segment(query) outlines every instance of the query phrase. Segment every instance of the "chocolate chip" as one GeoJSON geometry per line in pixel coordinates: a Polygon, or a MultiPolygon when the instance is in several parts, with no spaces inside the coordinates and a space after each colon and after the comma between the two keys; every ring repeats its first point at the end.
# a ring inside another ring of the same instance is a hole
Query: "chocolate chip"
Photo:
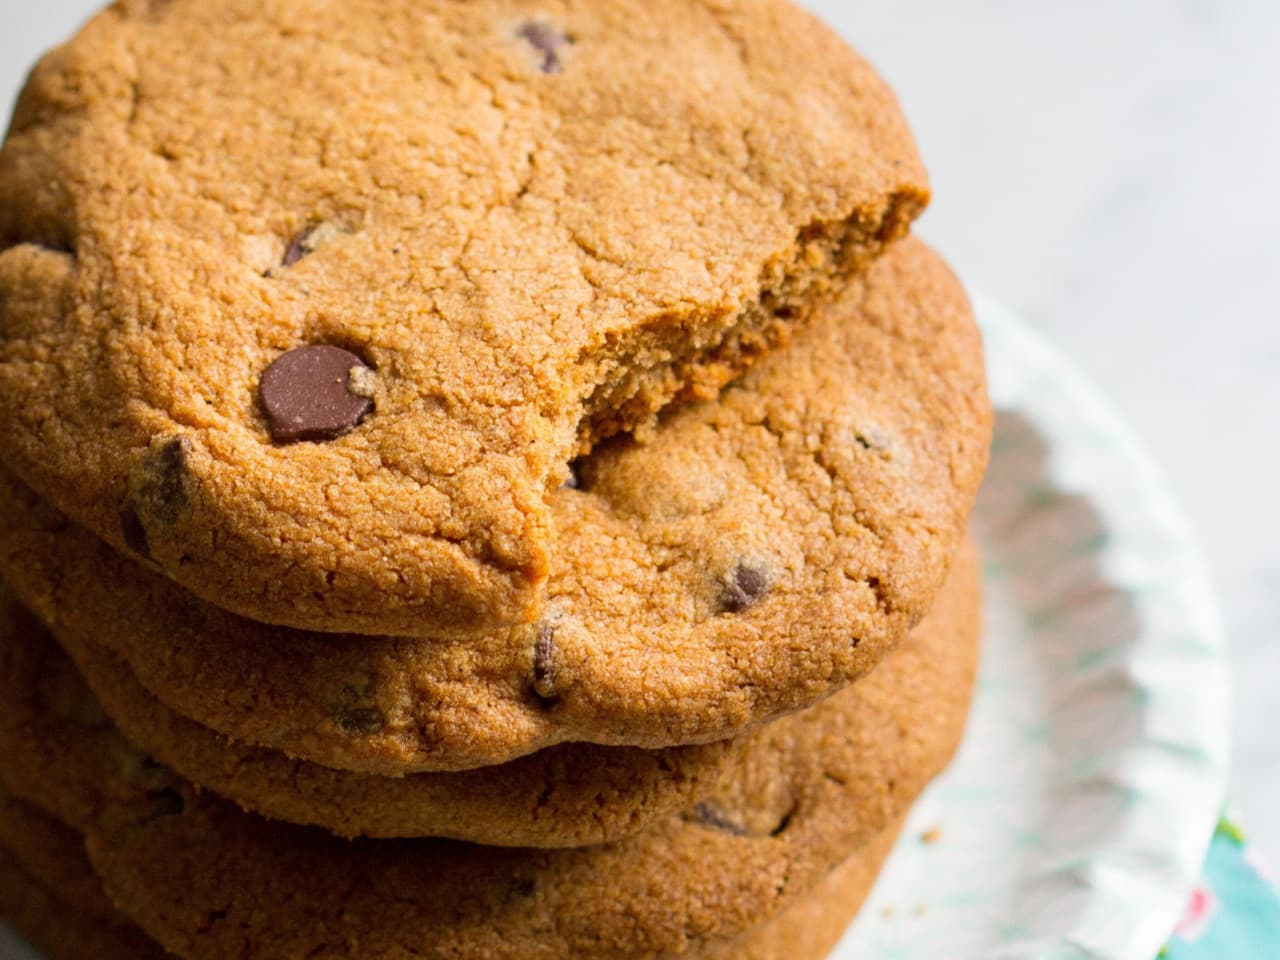
{"type": "Polygon", "coordinates": [[[267,416],[272,439],[278,443],[331,440],[350,432],[368,416],[374,405],[367,393],[368,366],[356,355],[339,347],[328,345],[311,345],[293,349],[275,360],[263,374],[259,386],[259,398],[267,416]]]}
{"type": "Polygon", "coordinates": [[[295,236],[290,242],[282,259],[282,265],[285,267],[291,267],[305,257],[308,251],[304,248],[304,244],[309,236],[309,230],[295,236]]]}
{"type": "Polygon", "coordinates": [[[326,222],[310,226],[295,236],[288,245],[282,259],[282,266],[286,268],[293,266],[305,257],[314,253],[346,232],[337,224],[326,222]]]}
{"type": "Polygon", "coordinates": [[[703,826],[729,833],[735,836],[747,836],[747,831],[743,826],[732,821],[720,810],[708,802],[703,802],[696,805],[692,812],[692,819],[703,826]]]}
{"type": "Polygon", "coordinates": [[[344,733],[355,736],[369,736],[380,732],[386,725],[386,718],[377,704],[374,695],[376,682],[371,678],[365,678],[345,683],[331,694],[331,717],[344,733]]]}
{"type": "Polygon", "coordinates": [[[334,716],[335,720],[345,733],[361,736],[367,736],[378,733],[385,724],[385,719],[379,710],[374,707],[346,707],[336,710],[334,716]]]}
{"type": "Polygon", "coordinates": [[[557,697],[558,666],[556,662],[556,651],[554,643],[555,626],[544,624],[539,627],[535,643],[532,672],[532,687],[536,695],[545,702],[554,701],[557,697]]]}
{"type": "Polygon", "coordinates": [[[179,435],[155,440],[146,454],[129,474],[127,499],[120,513],[122,535],[128,547],[140,556],[151,558],[148,524],[170,528],[177,523],[188,502],[188,465],[194,449],[189,437],[179,435]]]}
{"type": "Polygon", "coordinates": [[[128,549],[142,557],[150,559],[151,555],[148,535],[146,529],[132,504],[127,503],[120,511],[120,523],[123,538],[128,549]]]}
{"type": "Polygon", "coordinates": [[[573,42],[568,36],[545,23],[531,21],[522,25],[518,31],[518,35],[527,42],[537,51],[543,55],[540,70],[546,74],[557,74],[563,72],[563,62],[560,57],[559,52],[563,47],[573,42]]]}
{"type": "Polygon", "coordinates": [[[766,572],[760,568],[744,562],[737,565],[723,584],[720,600],[722,608],[727,612],[735,613],[743,611],[758,602],[768,589],[768,580],[766,572]]]}

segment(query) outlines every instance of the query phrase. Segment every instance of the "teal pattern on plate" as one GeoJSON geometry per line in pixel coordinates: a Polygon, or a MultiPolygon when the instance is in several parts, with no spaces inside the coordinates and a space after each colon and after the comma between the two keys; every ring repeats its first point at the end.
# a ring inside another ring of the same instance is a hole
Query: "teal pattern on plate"
{"type": "Polygon", "coordinates": [[[1201,881],[1193,892],[1172,940],[1160,956],[1164,960],[1273,960],[1280,955],[1280,896],[1254,851],[1249,847],[1241,830],[1225,818],[1218,826],[1201,881]]]}

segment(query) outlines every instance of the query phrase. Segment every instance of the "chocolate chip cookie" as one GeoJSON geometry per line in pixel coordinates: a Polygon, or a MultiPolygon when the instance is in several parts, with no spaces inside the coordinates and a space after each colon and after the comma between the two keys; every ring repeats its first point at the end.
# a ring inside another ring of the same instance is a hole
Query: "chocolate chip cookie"
{"type": "Polygon", "coordinates": [[[167,949],[192,960],[246,956],[258,958],[399,957],[505,957],[653,958],[720,949],[807,896],[834,867],[892,825],[953,752],[967,712],[977,645],[978,585],[972,582],[956,618],[932,618],[870,678],[814,709],[780,721],[732,781],[685,812],[618,843],[572,850],[499,849],[438,840],[343,841],[319,830],[266,821],[186,783],[138,751],[105,721],[68,660],[37,633],[11,633],[0,642],[0,777],[12,793],[84,833],[90,861],[116,904],[167,949]]]}
{"type": "MultiPolygon", "coordinates": [[[[0,847],[0,918],[6,919],[52,960],[158,960],[170,956],[118,912],[108,919],[99,918],[90,908],[107,898],[76,834],[27,804],[10,800],[0,806],[0,830],[8,826],[29,830],[34,842],[48,843],[57,852],[58,864],[52,872],[28,868],[0,847]],[[92,889],[88,897],[58,885],[68,875],[83,878],[81,885],[92,889]]],[[[808,894],[778,916],[733,942],[684,955],[699,960],[823,960],[835,945],[869,893],[899,831],[900,821],[875,836],[808,894]]]]}
{"type": "MultiPolygon", "coordinates": [[[[243,746],[173,712],[145,691],[122,662],[97,646],[65,647],[108,716],[134,744],[184,778],[269,818],[322,827],[342,836],[401,837],[436,836],[500,846],[571,847],[610,842],[640,831],[658,819],[684,810],[727,786],[772,733],[766,727],[731,741],[656,751],[572,744],[550,748],[504,765],[451,773],[425,773],[398,778],[339,771],[287,757],[279,751],[243,746]]],[[[964,550],[931,615],[948,624],[966,619],[976,576],[974,551],[964,550]]],[[[32,616],[0,596],[0,618],[10,618],[16,631],[45,633],[32,616]]],[[[861,697],[883,682],[875,673],[861,682],[861,697]]]]}
{"type": "Polygon", "coordinates": [[[235,0],[122,0],[41,61],[19,100],[0,162],[0,458],[69,516],[212,602],[254,619],[310,630],[394,635],[465,634],[536,622],[555,598],[547,580],[575,543],[556,530],[556,502],[573,460],[610,435],[645,430],[671,401],[707,398],[804,324],[815,303],[903,233],[928,199],[926,178],[892,92],[827,27],[784,0],[330,0],[323,5],[235,0]]]}
{"type": "Polygon", "coordinates": [[[0,482],[0,569],[17,592],[71,648],[99,645],[124,660],[143,686],[173,710],[229,736],[331,767],[391,774],[492,765],[565,741],[657,748],[718,740],[818,700],[866,673],[898,644],[931,606],[962,538],[987,456],[991,425],[978,331],[963,291],[941,259],[915,240],[898,243],[782,350],[768,356],[719,398],[667,414],[645,442],[613,439],[578,462],[576,484],[555,490],[550,501],[559,540],[543,617],[533,624],[471,638],[379,638],[289,631],[235,617],[113,551],[11,480],[0,482]]]}

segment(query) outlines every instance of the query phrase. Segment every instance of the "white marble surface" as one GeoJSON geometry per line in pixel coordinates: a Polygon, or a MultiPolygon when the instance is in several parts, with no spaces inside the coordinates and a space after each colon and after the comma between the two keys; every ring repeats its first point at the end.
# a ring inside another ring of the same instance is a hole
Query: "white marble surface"
{"type": "MultiPolygon", "coordinates": [[[[1233,794],[1256,841],[1280,865],[1280,643],[1274,638],[1280,603],[1280,239],[1280,8],[1276,0],[1086,0],[1068,4],[1039,0],[880,0],[811,0],[813,5],[876,61],[899,90],[933,172],[936,202],[920,230],[946,252],[971,284],[1008,303],[1043,330],[1106,390],[1169,476],[1207,553],[1234,646],[1236,757],[1233,794]]],[[[0,45],[0,97],[17,88],[28,63],[97,5],[96,0],[7,1],[0,45]]]]}

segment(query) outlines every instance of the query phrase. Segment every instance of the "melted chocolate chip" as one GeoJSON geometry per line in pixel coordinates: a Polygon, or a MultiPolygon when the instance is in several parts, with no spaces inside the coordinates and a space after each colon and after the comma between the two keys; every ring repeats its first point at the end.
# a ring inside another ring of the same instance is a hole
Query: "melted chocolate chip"
{"type": "Polygon", "coordinates": [[[368,416],[374,405],[362,383],[369,368],[359,357],[349,351],[330,345],[311,345],[294,349],[282,355],[264,372],[259,385],[259,398],[267,417],[272,439],[278,443],[331,440],[350,432],[368,416]],[[353,389],[353,371],[357,382],[353,389]]]}
{"type": "Polygon", "coordinates": [[[535,694],[542,700],[547,702],[555,700],[557,696],[558,667],[556,661],[556,651],[554,643],[555,627],[544,623],[539,627],[534,649],[531,685],[535,694]]]}
{"type": "Polygon", "coordinates": [[[563,64],[558,51],[572,42],[568,36],[545,23],[531,21],[522,25],[518,31],[518,35],[527,42],[543,56],[540,68],[544,74],[557,74],[563,72],[563,64]]]}
{"type": "Polygon", "coordinates": [[[737,565],[730,574],[723,587],[720,599],[722,608],[727,612],[735,613],[743,611],[758,602],[767,591],[769,585],[767,575],[764,570],[744,562],[737,565]]]}

